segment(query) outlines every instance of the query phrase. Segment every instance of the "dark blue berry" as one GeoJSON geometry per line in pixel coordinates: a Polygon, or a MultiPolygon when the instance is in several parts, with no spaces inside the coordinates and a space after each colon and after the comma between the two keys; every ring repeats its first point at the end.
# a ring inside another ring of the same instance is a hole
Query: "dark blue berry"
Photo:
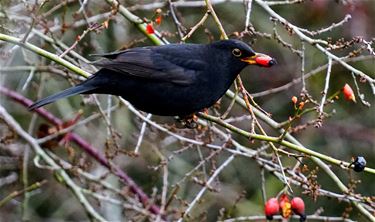
{"type": "Polygon", "coordinates": [[[357,172],[361,172],[365,169],[366,165],[366,161],[364,157],[360,156],[359,156],[354,160],[355,161],[350,164],[353,165],[353,170],[357,172]]]}

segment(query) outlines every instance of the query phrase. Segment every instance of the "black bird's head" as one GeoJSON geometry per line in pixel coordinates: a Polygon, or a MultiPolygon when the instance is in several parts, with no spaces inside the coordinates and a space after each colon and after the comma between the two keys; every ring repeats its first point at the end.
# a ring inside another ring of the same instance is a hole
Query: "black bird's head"
{"type": "Polygon", "coordinates": [[[232,66],[241,67],[243,68],[248,65],[257,65],[263,67],[270,67],[276,63],[275,59],[267,55],[260,53],[256,53],[249,45],[239,40],[232,39],[228,40],[223,40],[212,43],[211,45],[213,48],[220,49],[221,53],[225,58],[232,66]]]}

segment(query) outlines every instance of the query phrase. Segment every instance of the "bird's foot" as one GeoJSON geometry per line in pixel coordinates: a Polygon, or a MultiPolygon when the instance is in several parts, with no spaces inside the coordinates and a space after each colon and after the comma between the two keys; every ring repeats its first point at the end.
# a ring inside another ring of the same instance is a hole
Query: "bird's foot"
{"type": "Polygon", "coordinates": [[[177,120],[178,126],[182,127],[180,128],[185,128],[194,129],[198,127],[198,122],[197,124],[198,118],[195,114],[193,114],[191,115],[182,117],[178,117],[177,120]]]}

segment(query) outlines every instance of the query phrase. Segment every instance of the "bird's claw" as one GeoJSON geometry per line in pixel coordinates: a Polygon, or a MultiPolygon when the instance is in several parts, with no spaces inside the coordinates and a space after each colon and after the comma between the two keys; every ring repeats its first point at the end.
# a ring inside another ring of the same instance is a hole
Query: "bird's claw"
{"type": "Polygon", "coordinates": [[[177,122],[181,128],[183,128],[196,129],[198,126],[198,122],[197,124],[198,119],[197,116],[193,115],[192,116],[182,117],[183,118],[179,117],[177,118],[177,122]]]}

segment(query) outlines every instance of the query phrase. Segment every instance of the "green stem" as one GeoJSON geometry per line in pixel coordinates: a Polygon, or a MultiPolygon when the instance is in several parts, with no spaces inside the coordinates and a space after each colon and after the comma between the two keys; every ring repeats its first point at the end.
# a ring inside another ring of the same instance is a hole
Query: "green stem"
{"type": "MultiPolygon", "coordinates": [[[[340,179],[332,170],[329,166],[320,159],[318,157],[312,156],[311,155],[311,160],[325,171],[329,177],[330,177],[343,193],[344,193],[348,192],[348,188],[343,183],[340,179]]],[[[275,129],[280,129],[278,131],[282,133],[284,132],[284,130],[279,128],[279,123],[270,118],[259,110],[254,107],[253,106],[253,110],[256,116],[263,121],[272,128],[275,129]]],[[[371,213],[366,210],[361,204],[355,201],[351,201],[352,204],[365,216],[373,221],[375,221],[375,217],[371,215],[371,213]]],[[[245,109],[247,109],[245,101],[242,98],[238,97],[234,97],[235,94],[230,90],[229,89],[226,93],[227,96],[231,98],[236,98],[236,102],[245,109]]],[[[294,144],[303,147],[303,146],[298,140],[288,133],[287,132],[285,138],[292,142],[294,144]]]]}
{"type": "MultiPolygon", "coordinates": [[[[214,122],[238,134],[248,138],[277,143],[284,146],[294,150],[305,154],[309,156],[313,156],[331,163],[342,167],[346,167],[347,168],[350,164],[350,163],[336,159],[332,157],[323,154],[301,146],[292,143],[284,140],[281,141],[279,137],[274,137],[257,134],[251,133],[236,127],[230,124],[223,121],[218,117],[216,117],[202,113],[198,113],[197,115],[202,118],[203,118],[212,122],[214,122]]],[[[375,174],[375,169],[370,168],[366,167],[363,171],[373,174],[375,174]]]]}
{"type": "Polygon", "coordinates": [[[316,111],[316,108],[307,108],[309,109],[305,109],[300,113],[298,114],[297,112],[294,117],[291,118],[293,118],[292,121],[288,120],[284,121],[279,123],[277,128],[279,128],[279,129],[284,127],[286,125],[291,124],[298,116],[298,118],[304,115],[305,114],[315,111],[316,111]]]}
{"type": "Polygon", "coordinates": [[[35,190],[39,188],[48,181],[46,180],[44,180],[40,182],[37,182],[29,186],[24,189],[19,191],[15,191],[11,193],[7,196],[1,200],[0,201],[0,208],[6,204],[9,201],[15,198],[16,197],[21,195],[26,192],[31,192],[29,191],[35,190]]]}
{"type": "Polygon", "coordinates": [[[23,43],[21,39],[4,34],[0,33],[0,40],[12,43],[18,45],[31,51],[37,54],[47,58],[65,67],[73,72],[86,78],[91,75],[91,74],[81,69],[69,62],[63,59],[58,56],[40,48],[32,44],[28,43],[23,43]]]}
{"type": "Polygon", "coordinates": [[[160,45],[169,44],[167,40],[163,39],[160,34],[156,31],[155,30],[156,34],[151,34],[147,32],[146,27],[147,26],[146,22],[141,19],[135,15],[133,14],[123,6],[117,4],[119,3],[115,0],[106,0],[107,3],[116,8],[118,8],[119,13],[125,18],[132,23],[146,36],[156,45],[160,45]]]}

